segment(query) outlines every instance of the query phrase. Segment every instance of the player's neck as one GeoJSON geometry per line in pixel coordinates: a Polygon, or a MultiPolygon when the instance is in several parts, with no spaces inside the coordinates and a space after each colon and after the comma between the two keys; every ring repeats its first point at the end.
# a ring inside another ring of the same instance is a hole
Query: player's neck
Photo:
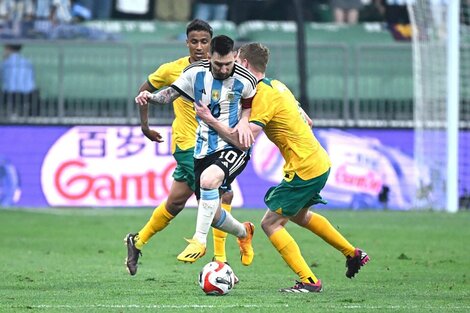
{"type": "Polygon", "coordinates": [[[263,73],[256,71],[252,71],[252,74],[256,77],[257,81],[258,81],[262,80],[265,76],[265,73],[263,73]]]}

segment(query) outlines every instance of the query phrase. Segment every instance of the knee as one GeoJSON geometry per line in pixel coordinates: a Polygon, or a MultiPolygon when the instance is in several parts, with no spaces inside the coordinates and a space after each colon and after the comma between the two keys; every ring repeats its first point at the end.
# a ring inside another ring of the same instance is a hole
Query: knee
{"type": "Polygon", "coordinates": [[[271,232],[272,227],[273,227],[272,223],[268,221],[269,220],[263,218],[261,222],[261,227],[266,235],[269,236],[271,232]]]}
{"type": "Polygon", "coordinates": [[[267,212],[261,221],[261,227],[266,235],[269,237],[273,234],[278,231],[284,227],[288,220],[288,218],[277,214],[272,212],[267,212]]]}
{"type": "Polygon", "coordinates": [[[301,216],[296,216],[291,218],[291,221],[300,226],[303,227],[308,223],[308,220],[303,216],[299,217],[301,216]]]}
{"type": "Polygon", "coordinates": [[[309,222],[311,218],[313,213],[306,208],[304,208],[297,214],[289,219],[291,220],[291,221],[302,227],[305,227],[309,222]]]}
{"type": "Polygon", "coordinates": [[[219,179],[215,176],[210,174],[211,173],[203,172],[200,178],[200,187],[206,189],[216,189],[220,187],[221,183],[219,179]]]}

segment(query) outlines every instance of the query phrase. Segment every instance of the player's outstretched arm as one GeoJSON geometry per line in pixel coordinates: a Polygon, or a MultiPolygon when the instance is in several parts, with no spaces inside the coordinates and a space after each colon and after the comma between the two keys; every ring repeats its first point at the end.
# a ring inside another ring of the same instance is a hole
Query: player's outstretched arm
{"type": "Polygon", "coordinates": [[[160,133],[154,130],[150,129],[149,125],[148,118],[149,99],[152,94],[147,90],[142,90],[142,87],[139,95],[135,98],[135,102],[139,105],[139,112],[141,125],[141,129],[145,136],[152,141],[159,142],[164,142],[160,133]]]}
{"type": "Polygon", "coordinates": [[[173,102],[179,95],[177,91],[170,87],[166,89],[162,90],[155,94],[153,94],[147,90],[142,90],[135,99],[135,102],[139,105],[139,109],[141,124],[141,129],[145,136],[149,139],[156,142],[164,142],[160,133],[154,130],[150,129],[148,121],[148,108],[150,102],[154,102],[164,104],[173,102]]]}
{"type": "Polygon", "coordinates": [[[143,104],[145,105],[139,105],[139,110],[141,125],[141,129],[143,133],[146,137],[152,141],[159,142],[164,142],[160,133],[154,130],[150,129],[148,119],[148,109],[149,105],[147,104],[143,104]]]}
{"type": "Polygon", "coordinates": [[[173,101],[177,99],[180,95],[176,90],[171,87],[170,87],[153,94],[151,94],[150,99],[150,101],[157,103],[164,104],[172,103],[173,101]]]}
{"type": "Polygon", "coordinates": [[[153,94],[146,90],[140,92],[139,95],[135,98],[135,102],[139,105],[146,105],[150,103],[151,102],[162,104],[172,103],[175,99],[179,97],[179,93],[174,89],[170,87],[153,94]]]}
{"type": "Polygon", "coordinates": [[[148,109],[149,105],[147,104],[143,104],[145,105],[139,105],[139,110],[141,125],[141,129],[143,133],[146,137],[152,141],[159,142],[159,143],[164,141],[160,133],[154,130],[150,129],[148,119],[148,109]]]}

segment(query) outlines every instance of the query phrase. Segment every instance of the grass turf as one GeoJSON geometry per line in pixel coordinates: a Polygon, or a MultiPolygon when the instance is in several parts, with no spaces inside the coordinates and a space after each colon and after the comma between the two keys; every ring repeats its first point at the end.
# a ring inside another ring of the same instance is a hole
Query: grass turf
{"type": "Polygon", "coordinates": [[[347,312],[355,311],[396,312],[470,312],[470,214],[466,212],[455,214],[425,212],[321,211],[353,244],[365,249],[372,259],[353,280],[345,278],[344,256],[311,233],[292,224],[288,224],[288,229],[299,245],[305,258],[325,286],[321,294],[280,294],[277,289],[293,285],[296,276],[287,266],[264,235],[259,224],[264,211],[235,209],[233,214],[241,220],[252,220],[256,226],[254,241],[255,259],[251,267],[243,267],[239,261],[236,239],[229,237],[227,243],[229,261],[241,281],[229,295],[222,297],[205,296],[196,283],[198,271],[212,258],[211,234],[206,256],[194,264],[181,264],[175,257],[186,245],[182,237],[190,237],[194,231],[196,209],[185,209],[166,230],[156,235],[144,249],[137,275],[131,278],[125,270],[124,261],[127,252],[122,239],[127,232],[140,230],[152,212],[148,209],[104,209],[49,209],[45,210],[0,210],[0,263],[3,267],[0,282],[0,312],[145,312],[149,311],[188,312],[347,312]]]}

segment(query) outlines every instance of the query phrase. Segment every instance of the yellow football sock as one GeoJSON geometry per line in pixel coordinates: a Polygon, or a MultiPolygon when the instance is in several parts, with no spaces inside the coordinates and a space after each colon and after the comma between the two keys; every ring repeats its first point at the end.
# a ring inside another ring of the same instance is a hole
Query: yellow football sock
{"type": "Polygon", "coordinates": [[[140,250],[149,240],[154,234],[164,229],[170,222],[174,217],[174,216],[167,211],[166,207],[166,201],[164,201],[154,210],[151,217],[147,223],[138,233],[135,243],[135,247],[140,250]]]}
{"type": "Polygon", "coordinates": [[[301,282],[310,282],[317,283],[318,280],[309,267],[301,254],[299,247],[291,235],[287,231],[284,227],[270,236],[269,239],[273,245],[278,251],[282,257],[289,266],[300,278],[301,282]]]}
{"type": "Polygon", "coordinates": [[[312,212],[312,217],[308,223],[305,227],[320,237],[335,248],[340,251],[346,256],[354,256],[354,252],[355,248],[336,230],[326,218],[318,214],[312,212]]]}
{"type": "MultiPolygon", "coordinates": [[[[226,262],[227,260],[225,246],[227,235],[227,233],[222,231],[215,228],[212,228],[213,232],[214,252],[214,259],[221,262],[226,262]]],[[[222,203],[221,205],[222,209],[223,209],[228,212],[231,212],[231,206],[230,204],[222,203]]]]}

